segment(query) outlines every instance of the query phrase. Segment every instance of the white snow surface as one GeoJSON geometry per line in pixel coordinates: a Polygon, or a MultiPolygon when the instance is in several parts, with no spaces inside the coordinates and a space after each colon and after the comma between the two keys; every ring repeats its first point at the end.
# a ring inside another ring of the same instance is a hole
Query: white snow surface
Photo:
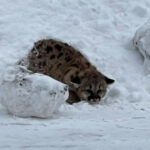
{"type": "MultiPolygon", "coordinates": [[[[0,7],[0,69],[0,81],[1,87],[4,79],[3,75],[6,69],[12,66],[29,52],[34,42],[40,39],[53,37],[69,43],[81,50],[99,70],[116,81],[109,89],[107,94],[99,105],[91,105],[83,102],[72,105],[62,104],[58,111],[50,117],[46,119],[30,118],[20,118],[12,115],[0,104],[0,149],[11,150],[29,149],[30,150],[81,150],[85,149],[90,150],[92,149],[97,150],[128,150],[126,149],[136,150],[140,149],[145,150],[150,150],[150,74],[145,73],[143,58],[133,46],[133,37],[138,28],[150,18],[150,0],[123,0],[68,0],[28,0],[24,1],[18,0],[1,0],[0,7]]],[[[43,76],[39,79],[44,83],[45,79],[51,82],[48,78],[43,76]]],[[[6,74],[5,78],[9,79],[10,74],[6,74]]],[[[41,103],[45,99],[41,97],[41,103]]],[[[5,93],[9,92],[9,88],[5,93]]],[[[0,94],[3,94],[1,90],[0,94]]]]}

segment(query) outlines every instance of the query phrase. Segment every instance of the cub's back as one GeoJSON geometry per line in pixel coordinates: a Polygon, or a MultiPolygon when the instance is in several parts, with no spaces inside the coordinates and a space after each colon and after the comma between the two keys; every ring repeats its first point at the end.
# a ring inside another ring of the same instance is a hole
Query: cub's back
{"type": "Polygon", "coordinates": [[[68,72],[68,68],[72,68],[72,71],[80,68],[82,69],[84,63],[88,63],[88,61],[81,53],[71,46],[65,43],[51,39],[46,39],[48,40],[41,40],[35,43],[33,48],[29,54],[28,58],[29,62],[29,64],[28,69],[34,71],[32,72],[37,72],[41,73],[54,77],[56,80],[63,81],[63,79],[64,75],[68,72]]]}

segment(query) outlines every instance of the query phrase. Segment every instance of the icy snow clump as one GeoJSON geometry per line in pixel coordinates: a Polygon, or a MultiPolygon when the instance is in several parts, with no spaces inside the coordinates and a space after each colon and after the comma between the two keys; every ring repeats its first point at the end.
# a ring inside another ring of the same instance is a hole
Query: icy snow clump
{"type": "Polygon", "coordinates": [[[3,74],[3,78],[1,82],[2,86],[0,86],[0,97],[1,103],[5,106],[9,113],[22,117],[40,117],[45,118],[50,117],[53,113],[54,112],[58,110],[59,106],[63,103],[64,103],[68,96],[68,93],[67,86],[47,76],[40,74],[31,73],[22,71],[17,67],[11,67],[7,69],[7,71],[3,74]]]}
{"type": "Polygon", "coordinates": [[[147,70],[150,71],[150,20],[148,21],[137,30],[135,35],[133,39],[133,43],[134,45],[144,57],[144,65],[147,70]]]}

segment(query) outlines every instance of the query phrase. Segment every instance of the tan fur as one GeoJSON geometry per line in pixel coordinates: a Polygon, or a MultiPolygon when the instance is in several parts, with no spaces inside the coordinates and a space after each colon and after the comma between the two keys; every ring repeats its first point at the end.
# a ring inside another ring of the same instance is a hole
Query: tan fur
{"type": "Polygon", "coordinates": [[[29,54],[28,58],[29,64],[28,69],[34,72],[42,73],[52,77],[55,79],[68,85],[70,93],[69,97],[70,98],[66,101],[71,104],[75,102],[77,102],[83,99],[90,102],[91,103],[99,102],[100,99],[105,95],[107,86],[107,80],[113,83],[114,81],[104,76],[104,75],[97,71],[97,69],[77,50],[71,46],[65,43],[56,40],[50,39],[44,39],[46,40],[41,40],[35,43],[33,48],[29,54]],[[92,93],[93,97],[89,98],[92,93]],[[97,98],[96,95],[100,95],[97,98]]]}

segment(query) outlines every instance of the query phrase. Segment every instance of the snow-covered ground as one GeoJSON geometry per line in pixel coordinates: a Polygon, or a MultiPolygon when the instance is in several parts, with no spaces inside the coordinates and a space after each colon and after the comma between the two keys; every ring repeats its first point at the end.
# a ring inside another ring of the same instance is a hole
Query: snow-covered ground
{"type": "Polygon", "coordinates": [[[0,0],[0,83],[3,81],[3,78],[9,78],[9,75],[4,77],[3,74],[7,68],[15,64],[18,60],[26,55],[35,41],[47,37],[53,37],[67,42],[73,45],[82,51],[99,70],[116,80],[115,84],[111,86],[106,97],[103,100],[100,105],[93,106],[83,102],[72,105],[63,104],[60,108],[58,112],[48,119],[28,118],[20,118],[10,115],[2,105],[0,105],[0,149],[13,150],[27,149],[34,150],[81,150],[85,149],[89,150],[93,149],[112,150],[150,150],[150,75],[144,70],[143,63],[143,58],[136,49],[132,46],[132,39],[137,29],[150,18],[150,1],[148,0],[88,0],[46,0],[0,0]]]}

